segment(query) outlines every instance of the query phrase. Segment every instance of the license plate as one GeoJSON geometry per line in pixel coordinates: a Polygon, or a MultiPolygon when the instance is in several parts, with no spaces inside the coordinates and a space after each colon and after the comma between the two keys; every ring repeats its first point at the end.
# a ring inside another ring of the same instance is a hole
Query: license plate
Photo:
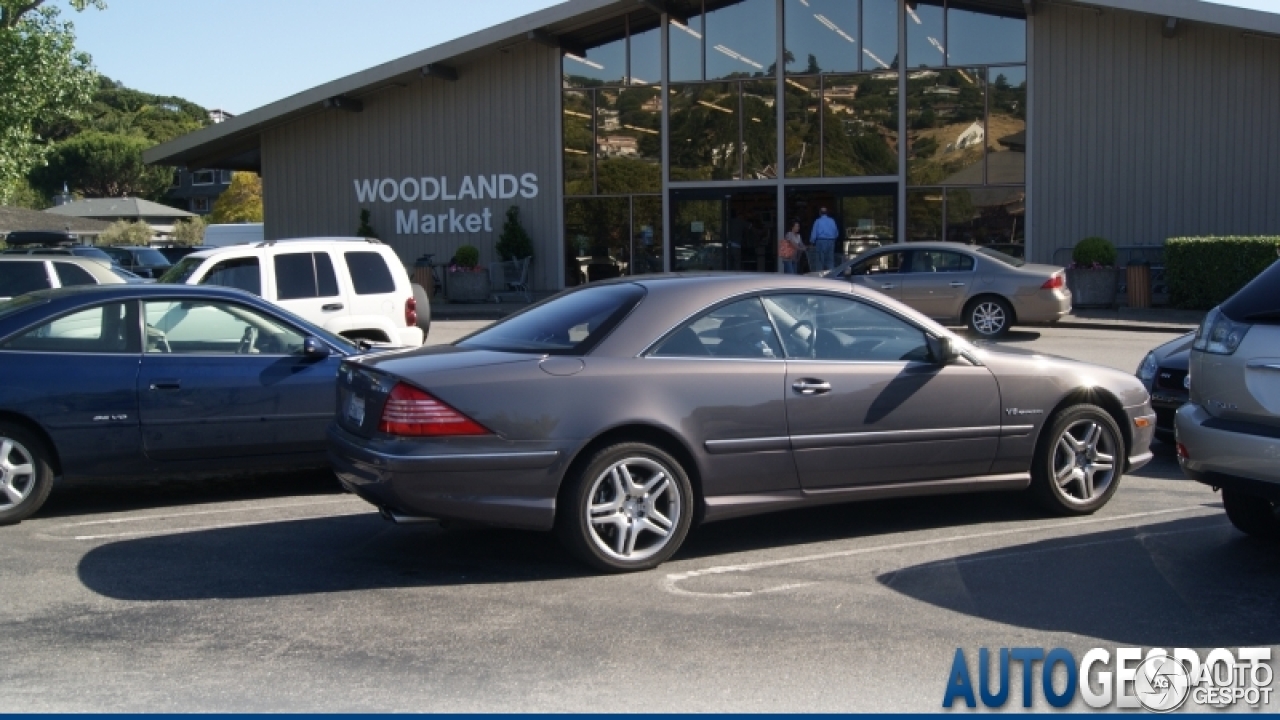
{"type": "Polygon", "coordinates": [[[347,406],[347,417],[357,425],[362,425],[365,414],[365,400],[361,397],[350,395],[347,406]]]}

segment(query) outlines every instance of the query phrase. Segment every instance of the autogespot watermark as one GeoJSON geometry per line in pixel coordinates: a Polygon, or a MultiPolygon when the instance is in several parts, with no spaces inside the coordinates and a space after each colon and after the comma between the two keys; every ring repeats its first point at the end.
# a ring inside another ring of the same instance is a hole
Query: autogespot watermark
{"type": "Polygon", "coordinates": [[[947,709],[960,702],[972,709],[980,702],[987,708],[1003,708],[1013,695],[1011,666],[1021,665],[1021,703],[1023,708],[1032,708],[1038,686],[1049,706],[1064,709],[1078,697],[1088,708],[1140,708],[1161,713],[1177,710],[1189,700],[1198,707],[1222,709],[1241,706],[1259,710],[1271,707],[1274,673],[1270,663],[1273,650],[1268,647],[1211,650],[1202,660],[1196,650],[1151,648],[1144,653],[1142,648],[1091,649],[1077,662],[1071,652],[1060,647],[1050,650],[1023,648],[978,649],[976,677],[971,671],[969,660],[963,648],[956,650],[941,706],[947,709]]]}

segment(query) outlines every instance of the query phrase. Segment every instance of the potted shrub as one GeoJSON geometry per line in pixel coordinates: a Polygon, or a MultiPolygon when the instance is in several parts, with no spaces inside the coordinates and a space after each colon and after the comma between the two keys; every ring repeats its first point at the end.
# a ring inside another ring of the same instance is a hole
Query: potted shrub
{"type": "Polygon", "coordinates": [[[502,261],[511,261],[533,256],[534,249],[532,240],[523,226],[520,217],[520,210],[518,206],[511,206],[506,213],[506,218],[498,241],[495,246],[495,250],[502,261]]]}
{"type": "Polygon", "coordinates": [[[445,274],[446,296],[450,302],[487,302],[490,297],[489,275],[479,264],[479,250],[472,245],[462,245],[455,253],[453,260],[449,265],[445,274]]]}
{"type": "Polygon", "coordinates": [[[1072,294],[1073,307],[1111,307],[1115,301],[1117,278],[1115,264],[1117,255],[1114,245],[1104,237],[1086,237],[1073,248],[1072,265],[1066,269],[1067,284],[1072,294]]]}

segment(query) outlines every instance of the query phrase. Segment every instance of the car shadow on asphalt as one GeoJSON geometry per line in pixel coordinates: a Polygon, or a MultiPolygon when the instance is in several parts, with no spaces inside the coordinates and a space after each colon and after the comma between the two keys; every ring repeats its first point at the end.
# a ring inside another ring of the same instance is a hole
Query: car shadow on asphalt
{"type": "MultiPolygon", "coordinates": [[[[554,534],[479,527],[443,528],[438,524],[392,525],[371,511],[367,514],[281,521],[117,540],[88,551],[79,563],[78,575],[85,586],[104,596],[126,600],[149,601],[265,597],[403,587],[424,587],[540,581],[591,576],[595,574],[563,551],[554,534]]],[[[869,502],[790,511],[714,523],[694,529],[674,560],[709,558],[727,554],[911,531],[1044,517],[1016,494],[990,494],[869,502]]]]}
{"type": "Polygon", "coordinates": [[[110,513],[287,497],[337,495],[344,492],[333,473],[328,470],[308,470],[264,475],[198,479],[183,478],[127,479],[58,481],[46,502],[33,518],[63,518],[110,513]]]}
{"type": "Polygon", "coordinates": [[[1274,621],[1280,614],[1280,546],[1249,538],[1233,529],[1222,516],[1202,516],[1143,526],[1033,542],[900,569],[876,577],[882,585],[911,598],[949,610],[1001,624],[1045,632],[1068,633],[1140,647],[1212,647],[1272,645],[1280,643],[1280,628],[1274,621]]]}

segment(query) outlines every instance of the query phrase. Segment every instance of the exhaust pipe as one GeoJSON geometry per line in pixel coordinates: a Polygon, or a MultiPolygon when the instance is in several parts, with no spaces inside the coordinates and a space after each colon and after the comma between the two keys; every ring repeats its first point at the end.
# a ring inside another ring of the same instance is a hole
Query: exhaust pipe
{"type": "Polygon", "coordinates": [[[398,525],[427,523],[436,521],[435,518],[420,516],[414,516],[399,514],[392,511],[384,507],[380,507],[379,512],[382,517],[387,520],[398,525]]]}

